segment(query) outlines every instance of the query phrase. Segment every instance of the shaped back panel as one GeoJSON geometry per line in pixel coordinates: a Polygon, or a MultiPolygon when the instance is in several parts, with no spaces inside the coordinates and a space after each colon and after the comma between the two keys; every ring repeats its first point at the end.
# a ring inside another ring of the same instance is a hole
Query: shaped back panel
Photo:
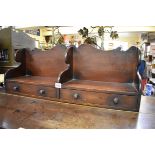
{"type": "Polygon", "coordinates": [[[90,45],[83,44],[78,48],[74,50],[73,57],[73,75],[75,79],[88,80],[100,81],[109,82],[120,82],[125,83],[123,82],[131,83],[129,82],[137,81],[137,68],[139,61],[139,52],[138,48],[132,46],[129,50],[125,51],[111,50],[113,51],[105,51],[97,49],[90,45]]]}
{"type": "Polygon", "coordinates": [[[57,78],[61,71],[65,70],[66,66],[67,66],[65,62],[66,47],[64,46],[58,45],[60,46],[55,46],[55,47],[47,51],[39,51],[41,50],[28,51],[27,49],[26,54],[26,71],[28,74],[31,73],[33,77],[34,76],[40,76],[51,77],[55,77],[57,78]]]}

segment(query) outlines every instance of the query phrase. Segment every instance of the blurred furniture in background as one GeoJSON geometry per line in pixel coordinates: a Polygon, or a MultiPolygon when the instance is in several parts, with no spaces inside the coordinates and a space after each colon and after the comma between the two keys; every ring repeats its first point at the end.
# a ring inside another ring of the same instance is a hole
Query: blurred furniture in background
{"type": "Polygon", "coordinates": [[[13,68],[17,66],[18,64],[15,62],[14,57],[16,53],[16,51],[22,48],[27,48],[34,49],[35,47],[35,41],[25,33],[23,32],[19,32],[15,30],[11,27],[9,27],[0,30],[0,74],[4,74],[5,72],[11,68],[13,68]]]}

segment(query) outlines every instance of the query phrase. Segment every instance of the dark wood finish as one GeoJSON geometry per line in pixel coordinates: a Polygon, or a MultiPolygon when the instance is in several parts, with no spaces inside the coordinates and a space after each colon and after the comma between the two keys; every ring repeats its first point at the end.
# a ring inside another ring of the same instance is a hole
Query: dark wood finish
{"type": "Polygon", "coordinates": [[[58,98],[59,96],[59,91],[55,87],[55,83],[56,81],[57,83],[60,72],[66,69],[67,65],[64,60],[66,52],[66,47],[61,45],[59,45],[47,51],[34,50],[32,51],[28,49],[23,49],[18,51],[16,57],[16,61],[21,63],[20,64],[17,68],[9,70],[6,74],[5,76],[5,80],[6,92],[11,93],[29,96],[32,96],[46,98],[51,99],[58,98]]]}
{"type": "Polygon", "coordinates": [[[137,69],[139,61],[139,51],[136,47],[132,47],[126,51],[112,50],[114,51],[105,51],[99,50],[89,45],[84,44],[77,48],[72,46],[66,50],[66,47],[62,46],[57,46],[52,49],[48,51],[44,52],[37,50],[31,51],[27,49],[21,50],[17,52],[16,61],[21,63],[18,68],[8,71],[5,77],[6,92],[11,93],[39,97],[50,99],[59,99],[60,101],[80,104],[84,104],[93,106],[110,108],[126,110],[139,111],[140,100],[139,81],[137,74],[137,69]],[[61,89],[59,88],[53,88],[56,82],[63,84],[61,89]]]}
{"type": "Polygon", "coordinates": [[[60,73],[58,79],[58,83],[64,83],[70,80],[71,78],[72,80],[73,74],[73,51],[75,47],[73,46],[71,46],[71,47],[67,49],[67,52],[65,57],[65,61],[68,66],[65,70],[60,73]]]}
{"type": "Polygon", "coordinates": [[[99,129],[97,128],[116,129],[134,129],[138,128],[139,129],[144,128],[151,129],[155,129],[155,97],[150,97],[142,96],[141,105],[139,113],[135,112],[109,109],[94,107],[82,105],[78,105],[66,103],[51,101],[46,100],[20,96],[18,95],[13,95],[4,93],[0,93],[0,127],[9,129],[22,127],[23,128],[33,129],[36,128],[38,129],[42,128],[47,129],[52,128],[56,129],[57,128],[64,128],[62,129],[68,128],[72,129],[79,128],[91,128],[99,129]]]}
{"type": "Polygon", "coordinates": [[[26,70],[25,55],[26,49],[20,49],[22,50],[18,50],[18,52],[16,54],[15,60],[18,64],[19,63],[17,67],[14,68],[7,71],[4,78],[5,78],[5,83],[7,79],[16,77],[25,76],[26,74],[26,70]]]}
{"type": "MultiPolygon", "coordinates": [[[[107,93],[111,93],[111,98],[115,94],[121,94],[127,96],[122,100],[126,101],[125,104],[126,110],[130,110],[137,111],[139,110],[140,98],[140,84],[139,79],[137,73],[137,68],[139,64],[139,54],[140,52],[138,48],[134,47],[129,48],[127,51],[111,50],[113,51],[105,51],[97,49],[90,45],[84,44],[77,48],[73,47],[68,50],[70,54],[67,59],[69,64],[69,68],[65,73],[60,75],[60,82],[64,84],[60,93],[60,98],[66,100],[66,95],[68,96],[71,95],[74,90],[79,91],[79,90],[86,91],[85,94],[86,101],[88,101],[91,105],[98,106],[108,107],[110,108],[113,106],[107,106],[109,101],[106,96],[107,93]],[[102,92],[103,96],[98,97],[94,97],[96,94],[96,92],[102,92]],[[132,96],[133,100],[128,102],[128,95],[132,96]],[[96,99],[96,104],[91,104],[94,103],[93,97],[96,99]],[[103,101],[101,103],[101,97],[103,101]],[[88,91],[93,91],[93,93],[88,91]],[[68,77],[67,79],[66,81],[66,77],[68,77]],[[70,91],[67,90],[70,89],[70,91]]],[[[122,105],[113,107],[117,109],[124,109],[122,105]]],[[[69,97],[67,97],[67,102],[75,102],[69,97]]],[[[83,101],[78,100],[79,103],[83,104],[83,101]]]]}
{"type": "Polygon", "coordinates": [[[32,76],[50,77],[53,78],[57,79],[59,75],[62,70],[65,70],[67,65],[65,64],[64,59],[66,52],[66,47],[64,46],[58,45],[60,46],[56,46],[52,49],[45,52],[41,51],[37,51],[27,52],[26,55],[26,66],[27,72],[31,72],[32,76]]]}
{"type": "MultiPolygon", "coordinates": [[[[26,81],[24,85],[24,83],[16,82],[8,82],[6,86],[8,91],[6,92],[10,93],[22,95],[38,97],[50,99],[57,98],[57,94],[55,88],[53,87],[49,87],[49,85],[46,86],[45,84],[38,84],[38,86],[35,82],[35,84],[27,84],[26,81]]],[[[45,80],[45,79],[46,78],[42,79],[45,80]]]]}
{"type": "Polygon", "coordinates": [[[60,98],[67,101],[71,103],[87,105],[99,107],[110,108],[116,109],[129,110],[137,111],[137,104],[138,96],[137,98],[134,96],[115,94],[109,93],[105,93],[90,91],[71,90],[66,89],[62,89],[60,98]]]}
{"type": "Polygon", "coordinates": [[[137,67],[139,62],[139,58],[137,50],[139,50],[135,47],[131,47],[128,51],[121,52],[123,51],[116,51],[118,52],[112,51],[104,51],[97,49],[90,45],[82,45],[74,52],[73,65],[74,77],[75,79],[88,80],[96,81],[111,82],[131,83],[137,80],[137,74],[136,76],[137,71],[137,67]]]}
{"type": "Polygon", "coordinates": [[[85,90],[99,92],[113,93],[120,94],[124,94],[133,95],[138,94],[138,92],[135,85],[132,83],[125,83],[109,82],[92,81],[90,80],[70,80],[70,81],[65,83],[63,86],[63,88],[70,89],[75,89],[75,88],[79,90],[85,90]]]}

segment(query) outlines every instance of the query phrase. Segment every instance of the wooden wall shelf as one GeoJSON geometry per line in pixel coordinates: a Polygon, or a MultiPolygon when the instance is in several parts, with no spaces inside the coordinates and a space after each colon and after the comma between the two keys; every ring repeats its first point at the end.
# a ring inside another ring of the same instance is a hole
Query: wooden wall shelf
{"type": "Polygon", "coordinates": [[[137,47],[132,47],[126,51],[121,51],[115,50],[109,51],[105,51],[97,49],[90,45],[84,44],[77,48],[73,46],[67,49],[63,46],[57,46],[50,50],[46,52],[36,51],[32,51],[25,49],[18,52],[16,56],[16,62],[22,62],[20,66],[7,72],[5,77],[6,91],[10,93],[29,96],[72,103],[73,104],[77,104],[100,107],[126,110],[135,111],[139,111],[140,101],[141,96],[140,87],[140,82],[137,74],[137,70],[139,63],[139,51],[137,47]],[[59,83],[61,87],[55,87],[55,83],[59,83]]]}

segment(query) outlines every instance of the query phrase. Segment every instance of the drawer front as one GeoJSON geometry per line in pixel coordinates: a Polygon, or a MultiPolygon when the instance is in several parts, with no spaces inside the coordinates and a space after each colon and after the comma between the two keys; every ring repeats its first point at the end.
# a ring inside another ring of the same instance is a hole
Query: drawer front
{"type": "Polygon", "coordinates": [[[6,86],[6,90],[8,93],[19,94],[29,96],[41,97],[48,98],[56,98],[57,94],[56,96],[56,90],[57,89],[46,86],[44,86],[40,85],[40,86],[28,84],[24,84],[16,82],[7,82],[6,86]]]}
{"type": "Polygon", "coordinates": [[[98,92],[92,92],[77,90],[75,90],[61,89],[60,94],[60,98],[68,102],[79,104],[94,106],[99,107],[110,108],[126,110],[138,111],[139,107],[137,104],[138,104],[138,96],[131,96],[115,94],[102,93],[98,92]]]}

